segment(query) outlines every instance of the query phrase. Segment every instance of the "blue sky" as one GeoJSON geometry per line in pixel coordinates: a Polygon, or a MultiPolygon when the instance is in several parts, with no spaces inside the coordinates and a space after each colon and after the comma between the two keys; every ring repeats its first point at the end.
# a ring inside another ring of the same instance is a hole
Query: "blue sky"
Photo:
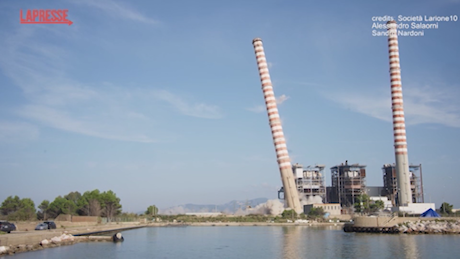
{"type": "MultiPolygon", "coordinates": [[[[307,165],[326,164],[326,185],[331,183],[330,168],[345,161],[367,165],[367,184],[373,186],[383,185],[382,164],[394,162],[387,37],[372,37],[372,16],[460,15],[460,1],[172,1],[86,1],[1,1],[0,10],[0,174],[8,180],[0,189],[0,201],[11,195],[32,198],[37,205],[44,199],[53,200],[72,191],[113,190],[121,199],[124,211],[138,212],[153,204],[163,208],[186,203],[207,204],[264,197],[275,198],[281,183],[264,104],[252,43],[253,38],[260,37],[263,41],[276,96],[280,97],[279,110],[292,161],[307,165]],[[67,9],[72,25],[19,24],[20,9],[67,9]]],[[[445,200],[460,208],[458,163],[460,142],[460,50],[460,22],[439,22],[439,29],[425,30],[424,37],[400,37],[399,41],[406,117],[409,161],[423,166],[425,200],[440,203],[445,200]]]]}

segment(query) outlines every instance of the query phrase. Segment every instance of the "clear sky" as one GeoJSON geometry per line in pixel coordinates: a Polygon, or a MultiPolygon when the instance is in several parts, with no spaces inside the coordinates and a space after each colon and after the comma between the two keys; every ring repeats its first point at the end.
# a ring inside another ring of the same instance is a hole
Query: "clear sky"
{"type": "MultiPolygon", "coordinates": [[[[72,191],[113,190],[121,199],[124,211],[138,212],[155,203],[160,209],[185,203],[208,204],[263,197],[276,198],[281,183],[258,74],[252,41],[256,37],[262,37],[276,96],[280,97],[279,110],[292,161],[306,165],[326,164],[326,184],[331,185],[330,167],[345,162],[367,164],[367,185],[383,186],[382,165],[394,161],[387,37],[372,36],[373,16],[460,16],[460,1],[261,1],[96,1],[79,1],[1,1],[0,9],[0,202],[10,195],[33,198],[37,206],[44,199],[53,200],[72,191]],[[68,9],[68,18],[74,24],[19,24],[20,9],[68,9]]],[[[437,29],[424,30],[424,37],[399,37],[404,102],[406,115],[409,162],[422,165],[426,202],[449,202],[460,209],[458,162],[460,155],[460,21],[439,22],[437,29]]]]}

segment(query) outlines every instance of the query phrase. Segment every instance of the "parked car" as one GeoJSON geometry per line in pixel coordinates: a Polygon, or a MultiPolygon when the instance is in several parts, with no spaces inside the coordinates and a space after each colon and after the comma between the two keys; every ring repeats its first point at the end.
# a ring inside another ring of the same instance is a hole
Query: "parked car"
{"type": "Polygon", "coordinates": [[[48,229],[56,229],[56,223],[55,225],[54,221],[44,221],[44,223],[48,225],[48,229]]]}
{"type": "Polygon", "coordinates": [[[45,230],[49,229],[48,226],[49,225],[45,223],[42,223],[38,224],[35,228],[35,230],[45,230]]]}
{"type": "Polygon", "coordinates": [[[12,230],[10,231],[14,231],[18,229],[17,228],[15,224],[14,223],[10,223],[12,230]]]}
{"type": "Polygon", "coordinates": [[[5,221],[0,221],[0,231],[6,232],[9,233],[16,230],[16,228],[15,224],[5,221]]]}

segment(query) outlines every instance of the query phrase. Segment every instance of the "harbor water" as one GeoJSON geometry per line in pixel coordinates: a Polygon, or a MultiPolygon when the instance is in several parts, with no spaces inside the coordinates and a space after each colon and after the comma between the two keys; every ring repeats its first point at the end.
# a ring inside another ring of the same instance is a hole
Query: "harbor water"
{"type": "Polygon", "coordinates": [[[182,227],[152,227],[123,231],[124,243],[100,242],[79,243],[68,246],[64,246],[0,257],[7,259],[84,259],[88,258],[99,259],[112,259],[116,258],[131,259],[142,259],[151,258],[164,259],[171,258],[176,259],[199,258],[212,259],[233,259],[244,258],[257,259],[302,258],[425,258],[458,258],[460,254],[460,235],[425,235],[346,233],[338,226],[319,227],[301,226],[186,226],[182,227]]]}

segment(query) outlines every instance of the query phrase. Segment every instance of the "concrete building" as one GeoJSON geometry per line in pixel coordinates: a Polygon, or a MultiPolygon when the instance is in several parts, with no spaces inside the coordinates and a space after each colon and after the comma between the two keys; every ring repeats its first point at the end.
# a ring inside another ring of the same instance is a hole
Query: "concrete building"
{"type": "Polygon", "coordinates": [[[382,186],[366,186],[366,194],[369,196],[379,197],[380,196],[384,196],[384,187],[382,186]]]}
{"type": "Polygon", "coordinates": [[[408,214],[413,214],[417,215],[422,213],[431,208],[432,209],[434,210],[435,208],[435,203],[408,203],[408,205],[404,206],[393,207],[392,210],[392,211],[397,212],[395,211],[404,212],[408,214]]]}
{"type": "Polygon", "coordinates": [[[326,190],[324,176],[324,171],[325,165],[308,166],[304,168],[301,164],[296,163],[292,168],[295,180],[296,187],[299,194],[300,200],[304,204],[321,203],[325,203],[326,194],[326,190]]]}
{"type": "Polygon", "coordinates": [[[329,203],[323,204],[319,203],[316,203],[312,204],[304,205],[304,214],[308,215],[311,209],[315,207],[316,208],[323,208],[324,212],[330,214],[330,216],[337,216],[341,215],[341,213],[342,207],[337,203],[329,203]]]}
{"type": "MultiPolygon", "coordinates": [[[[384,187],[382,195],[387,197],[391,201],[393,206],[399,206],[398,201],[398,182],[396,174],[395,164],[386,164],[382,166],[383,175],[384,187]]],[[[409,165],[410,184],[412,199],[411,203],[423,203],[424,199],[422,185],[423,184],[421,168],[421,164],[419,165],[409,165]]]]}
{"type": "Polygon", "coordinates": [[[366,165],[353,164],[349,165],[347,160],[344,164],[338,165],[331,168],[332,185],[329,190],[328,197],[328,203],[339,203],[343,207],[351,207],[354,205],[356,197],[366,193],[366,186],[365,182],[366,172],[366,165]]]}

